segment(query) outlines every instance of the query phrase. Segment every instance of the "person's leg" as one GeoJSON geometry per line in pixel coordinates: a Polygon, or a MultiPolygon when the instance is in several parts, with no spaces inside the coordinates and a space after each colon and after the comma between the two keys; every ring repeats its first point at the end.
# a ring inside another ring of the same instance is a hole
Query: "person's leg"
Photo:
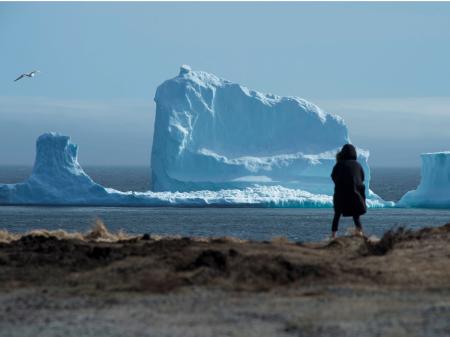
{"type": "Polygon", "coordinates": [[[360,217],[358,216],[353,216],[354,223],[356,228],[356,234],[360,236],[363,236],[362,225],[360,219],[360,217]]]}
{"type": "Polygon", "coordinates": [[[335,212],[332,224],[332,237],[333,239],[336,238],[336,233],[338,229],[339,222],[341,214],[340,213],[335,211],[335,212]]]}

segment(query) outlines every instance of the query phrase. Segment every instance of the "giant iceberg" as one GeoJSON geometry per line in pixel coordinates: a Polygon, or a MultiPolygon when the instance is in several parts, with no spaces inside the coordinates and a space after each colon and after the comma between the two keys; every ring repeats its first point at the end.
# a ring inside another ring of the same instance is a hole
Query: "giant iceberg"
{"type": "Polygon", "coordinates": [[[421,181],[417,189],[407,192],[399,201],[397,206],[404,207],[444,208],[450,209],[450,151],[445,152],[425,153],[421,155],[422,166],[421,169],[421,181]]]}
{"type": "MultiPolygon", "coordinates": [[[[280,186],[292,189],[300,189],[316,194],[332,195],[334,186],[329,176],[335,163],[335,154],[342,145],[349,142],[348,130],[342,118],[324,111],[312,103],[297,97],[284,97],[258,92],[203,71],[193,71],[187,66],[182,66],[178,75],[158,86],[155,97],[156,107],[155,127],[151,159],[152,175],[152,191],[174,191],[211,190],[248,187],[257,184],[263,186],[280,186]]],[[[378,198],[369,190],[370,180],[370,171],[367,161],[369,152],[359,149],[359,160],[365,172],[368,198],[378,198]]]]}

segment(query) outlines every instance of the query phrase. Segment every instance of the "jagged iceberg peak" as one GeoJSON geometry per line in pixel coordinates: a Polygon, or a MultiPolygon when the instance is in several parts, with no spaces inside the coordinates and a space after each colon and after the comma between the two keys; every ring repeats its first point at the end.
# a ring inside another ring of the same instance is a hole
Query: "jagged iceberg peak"
{"type": "Polygon", "coordinates": [[[54,132],[47,132],[38,137],[36,144],[36,154],[35,163],[33,169],[33,175],[53,175],[57,176],[65,171],[68,171],[73,174],[84,174],[84,173],[78,162],[77,156],[78,152],[78,146],[70,142],[70,137],[54,132]]]}
{"type": "MultiPolygon", "coordinates": [[[[268,182],[290,187],[293,181],[301,181],[306,175],[319,177],[329,185],[329,177],[336,150],[349,141],[348,131],[343,119],[338,116],[325,112],[312,103],[297,97],[287,97],[261,93],[203,71],[195,71],[185,65],[180,68],[178,76],[166,81],[158,87],[155,97],[156,107],[155,127],[152,154],[152,188],[156,191],[210,189],[237,187],[234,182],[246,180],[268,182]]],[[[310,190],[315,193],[326,192],[321,188],[310,190]]],[[[326,186],[325,191],[330,192],[331,186],[326,186]]],[[[363,156],[367,160],[366,152],[363,156]]]]}
{"type": "Polygon", "coordinates": [[[107,191],[101,186],[95,183],[83,170],[79,164],[77,157],[78,147],[70,141],[70,137],[58,134],[53,132],[43,134],[39,137],[36,143],[36,158],[32,173],[24,183],[0,185],[0,203],[7,204],[86,204],[90,202],[96,202],[107,196],[107,191]]]}
{"type": "Polygon", "coordinates": [[[421,169],[421,180],[419,185],[416,190],[410,191],[403,196],[398,203],[398,206],[403,207],[415,207],[438,208],[450,208],[450,151],[442,151],[444,152],[425,153],[421,154],[421,160],[422,164],[421,169]]]}

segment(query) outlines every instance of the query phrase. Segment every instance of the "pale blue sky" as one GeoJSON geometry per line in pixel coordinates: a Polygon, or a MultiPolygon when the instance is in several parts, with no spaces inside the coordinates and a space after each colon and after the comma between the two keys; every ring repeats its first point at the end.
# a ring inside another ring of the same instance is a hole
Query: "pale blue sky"
{"type": "Polygon", "coordinates": [[[165,80],[176,75],[180,64],[189,64],[195,69],[204,70],[263,92],[303,97],[317,104],[325,110],[339,114],[347,121],[353,143],[371,151],[370,164],[377,166],[418,166],[420,152],[450,150],[450,3],[0,3],[0,164],[32,164],[34,157],[34,143],[38,135],[46,131],[58,131],[71,136],[74,142],[80,145],[80,160],[81,164],[114,165],[149,165],[154,113],[153,97],[157,86],[165,80]],[[39,68],[42,72],[37,78],[12,82],[19,73],[39,68]]]}

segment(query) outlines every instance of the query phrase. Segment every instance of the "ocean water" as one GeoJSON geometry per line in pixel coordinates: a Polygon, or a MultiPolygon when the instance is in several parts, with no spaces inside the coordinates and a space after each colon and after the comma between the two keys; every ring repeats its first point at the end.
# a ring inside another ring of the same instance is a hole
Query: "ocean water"
{"type": "MultiPolygon", "coordinates": [[[[88,231],[97,219],[101,219],[111,231],[123,230],[133,234],[147,233],[165,235],[194,236],[232,236],[245,239],[264,240],[282,236],[294,241],[319,241],[329,236],[330,225],[333,214],[332,209],[287,209],[233,208],[169,208],[93,207],[48,207],[0,206],[0,229],[6,229],[13,232],[23,232],[34,229],[63,229],[69,231],[88,231]]],[[[388,229],[401,227],[416,228],[441,225],[450,222],[450,210],[402,209],[371,209],[362,219],[366,234],[380,236],[388,229]]],[[[373,168],[371,188],[384,199],[396,201],[407,191],[416,187],[420,179],[420,169],[382,168],[373,168]]],[[[84,170],[96,181],[104,185],[121,190],[129,190],[144,191],[149,189],[150,176],[148,167],[88,167],[84,170]]],[[[30,167],[0,167],[0,183],[13,183],[23,181],[31,171],[30,167]]],[[[350,218],[342,218],[339,232],[343,234],[354,226],[350,218]]]]}

